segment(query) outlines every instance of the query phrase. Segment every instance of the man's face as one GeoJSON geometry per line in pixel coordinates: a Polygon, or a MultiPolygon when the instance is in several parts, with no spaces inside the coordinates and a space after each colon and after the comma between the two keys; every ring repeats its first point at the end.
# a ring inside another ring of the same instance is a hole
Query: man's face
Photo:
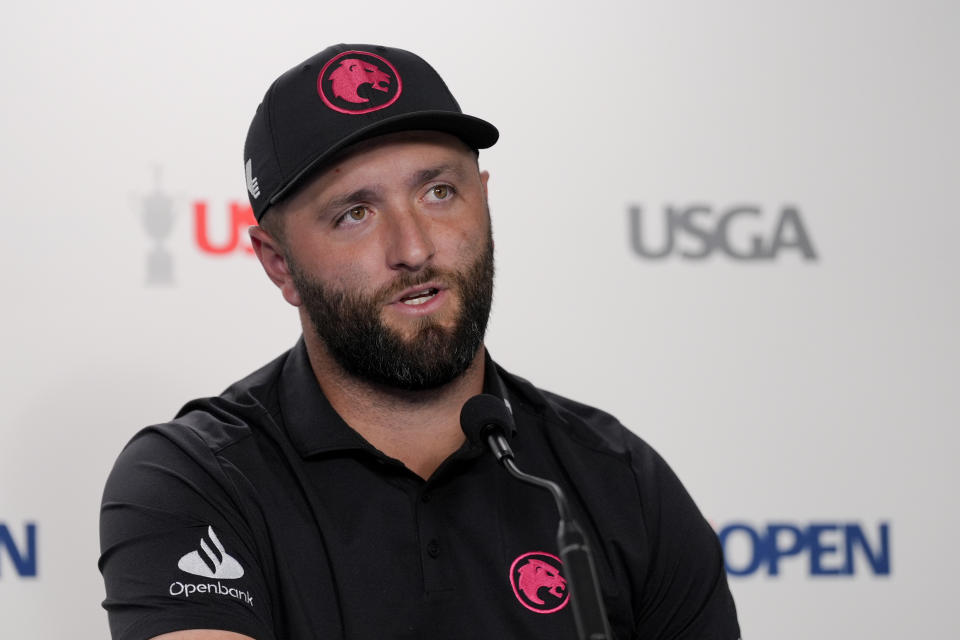
{"type": "Polygon", "coordinates": [[[405,389],[430,389],[446,384],[467,370],[482,342],[491,305],[493,273],[493,248],[486,198],[486,174],[478,172],[475,154],[454,137],[437,133],[391,135],[363,144],[308,185],[283,209],[288,264],[299,301],[316,333],[336,361],[351,374],[380,384],[405,389]]]}

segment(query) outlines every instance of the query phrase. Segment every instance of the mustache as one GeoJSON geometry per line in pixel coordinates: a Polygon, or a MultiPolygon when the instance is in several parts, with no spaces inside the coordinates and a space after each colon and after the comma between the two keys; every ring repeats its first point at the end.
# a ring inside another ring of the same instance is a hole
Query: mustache
{"type": "Polygon", "coordinates": [[[404,290],[430,282],[435,282],[449,288],[451,283],[459,281],[457,274],[446,271],[431,265],[417,272],[404,272],[396,277],[393,281],[377,290],[370,298],[378,303],[391,301],[404,290]]]}

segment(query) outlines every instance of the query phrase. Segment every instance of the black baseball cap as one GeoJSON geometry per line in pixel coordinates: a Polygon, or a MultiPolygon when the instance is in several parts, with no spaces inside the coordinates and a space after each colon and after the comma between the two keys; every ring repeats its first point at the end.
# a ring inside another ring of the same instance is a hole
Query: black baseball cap
{"type": "Polygon", "coordinates": [[[244,158],[248,196],[258,223],[269,208],[288,195],[338,152],[359,141],[384,134],[413,130],[441,131],[457,136],[473,149],[485,149],[496,143],[500,132],[490,123],[462,112],[457,102],[437,72],[419,56],[404,50],[377,45],[339,44],[328,48],[290,69],[274,81],[267,91],[252,120],[245,143],[244,158]]]}

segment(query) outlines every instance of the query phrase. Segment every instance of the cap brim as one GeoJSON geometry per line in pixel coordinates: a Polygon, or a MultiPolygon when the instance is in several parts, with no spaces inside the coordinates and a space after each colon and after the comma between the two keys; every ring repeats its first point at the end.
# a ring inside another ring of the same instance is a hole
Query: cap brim
{"type": "Polygon", "coordinates": [[[270,197],[268,206],[275,204],[287,196],[326,162],[351,145],[377,136],[404,131],[426,130],[448,133],[457,137],[474,149],[485,149],[494,145],[499,137],[499,132],[493,125],[481,119],[469,115],[447,111],[423,111],[399,115],[384,119],[354,132],[312,159],[270,197]]]}

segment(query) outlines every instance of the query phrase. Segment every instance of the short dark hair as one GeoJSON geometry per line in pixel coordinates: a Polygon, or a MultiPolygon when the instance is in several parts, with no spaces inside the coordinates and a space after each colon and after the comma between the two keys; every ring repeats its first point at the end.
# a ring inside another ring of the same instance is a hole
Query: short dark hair
{"type": "Polygon", "coordinates": [[[285,210],[284,203],[280,202],[273,206],[262,218],[258,225],[265,231],[278,243],[285,254],[287,249],[286,235],[285,226],[283,222],[285,210]]]}

